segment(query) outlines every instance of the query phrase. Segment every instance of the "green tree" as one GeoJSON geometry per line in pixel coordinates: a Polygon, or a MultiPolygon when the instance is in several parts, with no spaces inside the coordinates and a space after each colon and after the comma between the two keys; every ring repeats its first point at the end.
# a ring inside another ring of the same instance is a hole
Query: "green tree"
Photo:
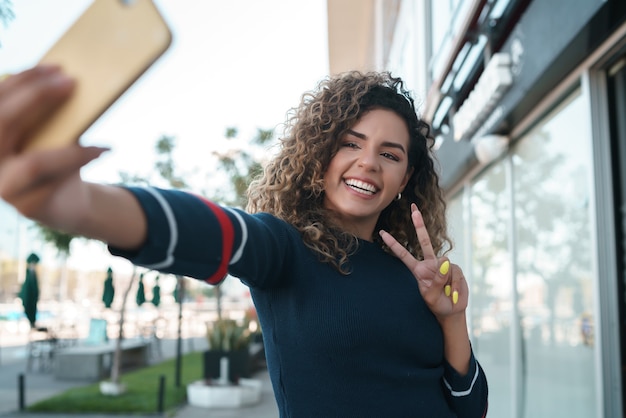
{"type": "Polygon", "coordinates": [[[35,226],[40,236],[46,243],[50,244],[56,248],[58,254],[61,259],[61,267],[58,290],[58,298],[61,301],[67,298],[67,283],[68,279],[67,260],[71,251],[71,243],[76,236],[50,228],[40,223],[35,223],[35,226]]]}
{"type": "MultiPolygon", "coordinates": [[[[157,158],[154,166],[159,178],[155,178],[151,175],[142,176],[138,174],[133,174],[126,172],[119,173],[122,184],[146,185],[165,181],[169,187],[177,189],[184,189],[188,187],[183,175],[179,174],[174,161],[175,137],[167,135],[163,135],[156,141],[155,148],[157,158]]],[[[176,275],[178,295],[174,296],[179,305],[178,324],[178,337],[176,357],[176,385],[180,386],[181,357],[182,319],[182,301],[184,297],[185,289],[183,276],[176,275]]],[[[138,305],[143,303],[146,299],[137,297],[137,303],[138,305]]],[[[159,290],[156,306],[160,305],[160,287],[159,290]]],[[[119,370],[117,370],[115,377],[119,379],[119,370]]],[[[142,288],[140,288],[139,292],[143,293],[142,288]]],[[[139,286],[143,286],[141,280],[139,286]]]]}
{"type": "Polygon", "coordinates": [[[144,186],[158,184],[165,182],[166,186],[177,189],[186,189],[189,187],[184,178],[186,173],[179,173],[174,160],[174,153],[176,146],[176,142],[175,137],[167,135],[162,135],[155,143],[156,160],[154,164],[155,173],[159,175],[154,177],[154,171],[148,174],[131,173],[124,171],[119,172],[120,183],[126,185],[135,185],[144,186]]]}
{"type": "MultiPolygon", "coordinates": [[[[253,138],[247,143],[245,148],[239,147],[232,147],[224,151],[214,151],[212,154],[218,158],[218,169],[222,169],[228,176],[229,182],[229,187],[221,191],[215,190],[211,192],[211,199],[224,205],[236,207],[245,208],[247,201],[247,197],[246,192],[252,180],[262,173],[263,168],[261,159],[257,156],[261,154],[262,148],[268,145],[274,137],[274,132],[271,130],[265,130],[259,128],[253,138]]],[[[214,287],[214,294],[216,299],[218,320],[222,320],[222,293],[219,285],[214,287]]],[[[237,139],[239,131],[236,127],[228,127],[225,132],[225,138],[232,140],[237,139]]]]}
{"type": "Polygon", "coordinates": [[[0,1],[0,20],[6,27],[10,21],[14,19],[15,16],[13,12],[13,6],[11,0],[4,0],[0,1]]]}
{"type": "MultiPolygon", "coordinates": [[[[212,199],[229,206],[241,207],[242,208],[246,206],[247,202],[246,192],[252,180],[261,174],[263,169],[261,156],[259,156],[271,142],[274,138],[274,134],[273,130],[267,130],[258,128],[255,136],[246,144],[246,149],[238,148],[232,148],[225,151],[216,151],[213,153],[218,159],[219,168],[228,174],[230,190],[223,192],[214,191],[212,199]]],[[[238,135],[238,129],[233,127],[226,128],[225,137],[230,140],[236,139],[238,135]]]]}
{"type": "MultiPolygon", "coordinates": [[[[120,309],[118,333],[118,337],[117,339],[111,367],[110,382],[118,386],[124,386],[120,381],[122,358],[122,354],[121,345],[124,338],[124,333],[123,333],[125,318],[125,310],[127,301],[134,281],[137,276],[137,267],[134,265],[131,277],[127,286],[123,293],[122,303],[120,309]]],[[[124,392],[122,390],[117,393],[124,392]]]]}
{"type": "Polygon", "coordinates": [[[185,181],[182,176],[178,174],[174,161],[173,154],[175,147],[175,137],[163,135],[157,142],[155,149],[158,156],[155,166],[161,178],[166,180],[172,188],[181,189],[188,188],[188,185],[185,181]]]}
{"type": "MultiPolygon", "coordinates": [[[[6,27],[10,21],[14,19],[15,16],[13,10],[13,6],[11,0],[2,0],[0,3],[0,22],[6,27]]],[[[1,47],[1,42],[0,45],[1,47]]]]}
{"type": "Polygon", "coordinates": [[[75,237],[74,235],[68,234],[48,227],[42,224],[37,223],[36,226],[38,229],[39,234],[44,241],[52,245],[56,248],[60,255],[69,256],[70,252],[70,248],[71,242],[75,237]]]}
{"type": "MultiPolygon", "coordinates": [[[[246,207],[246,191],[252,179],[262,172],[262,164],[259,155],[262,147],[267,145],[274,137],[273,130],[258,129],[256,135],[244,149],[233,147],[225,151],[212,153],[218,158],[218,169],[222,169],[227,175],[230,183],[226,190],[219,191],[214,189],[207,193],[207,197],[219,203],[231,206],[246,207]]],[[[189,186],[177,168],[174,161],[175,137],[163,135],[157,142],[155,150],[158,156],[155,166],[160,177],[166,181],[170,187],[186,190],[189,186]]],[[[182,314],[182,304],[187,290],[182,276],[177,275],[177,290],[175,297],[179,305],[179,311],[178,338],[176,362],[176,385],[180,386],[180,354],[182,314]]],[[[222,296],[220,286],[218,285],[213,288],[216,299],[218,320],[222,319],[222,308],[221,304],[222,296]]],[[[237,139],[238,129],[234,127],[228,127],[225,132],[225,137],[230,140],[237,139]]]]}
{"type": "MultiPolygon", "coordinates": [[[[268,144],[274,137],[273,131],[269,130],[258,129],[256,136],[250,142],[253,148],[240,149],[233,148],[223,152],[215,152],[214,154],[218,159],[218,167],[224,170],[228,175],[230,187],[224,194],[214,190],[208,197],[215,201],[226,205],[244,207],[246,203],[246,190],[252,179],[261,172],[262,168],[260,158],[256,157],[254,151],[260,152],[260,147],[268,144]]],[[[174,154],[176,147],[175,137],[163,134],[156,142],[155,146],[156,158],[155,167],[158,178],[151,174],[143,176],[137,173],[119,172],[121,183],[128,185],[132,184],[139,185],[157,184],[164,181],[168,187],[179,189],[188,189],[189,185],[185,180],[185,174],[180,172],[175,163],[174,154]]],[[[180,340],[182,320],[182,304],[187,290],[182,276],[176,274],[178,294],[176,299],[179,304],[179,338],[177,353],[177,367],[176,378],[178,387],[180,379],[180,340]]],[[[238,134],[237,128],[229,127],[224,134],[227,139],[236,139],[238,134]]],[[[218,316],[221,316],[221,293],[218,286],[214,288],[218,307],[218,316]]],[[[112,375],[112,381],[119,380],[119,371],[115,366],[112,375]]],[[[124,304],[122,304],[120,331],[123,326],[123,314],[124,304]]],[[[124,296],[125,301],[130,289],[130,284],[124,296]]],[[[116,358],[120,355],[116,352],[116,358]]]]}

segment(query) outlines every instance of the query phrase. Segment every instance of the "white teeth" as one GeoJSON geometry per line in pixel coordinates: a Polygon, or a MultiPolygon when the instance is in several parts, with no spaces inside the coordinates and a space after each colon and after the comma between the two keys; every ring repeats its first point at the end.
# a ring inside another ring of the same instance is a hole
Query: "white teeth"
{"type": "Polygon", "coordinates": [[[377,192],[377,188],[371,184],[359,180],[353,179],[345,179],[345,184],[357,191],[363,193],[367,194],[372,195],[377,192]]]}

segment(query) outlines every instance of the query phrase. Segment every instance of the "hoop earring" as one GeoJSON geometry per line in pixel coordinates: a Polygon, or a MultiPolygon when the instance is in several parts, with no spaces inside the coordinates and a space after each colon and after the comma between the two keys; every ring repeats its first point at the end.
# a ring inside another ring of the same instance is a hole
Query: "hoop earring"
{"type": "Polygon", "coordinates": [[[398,201],[402,198],[402,194],[400,193],[399,192],[395,199],[397,201],[398,201]]]}

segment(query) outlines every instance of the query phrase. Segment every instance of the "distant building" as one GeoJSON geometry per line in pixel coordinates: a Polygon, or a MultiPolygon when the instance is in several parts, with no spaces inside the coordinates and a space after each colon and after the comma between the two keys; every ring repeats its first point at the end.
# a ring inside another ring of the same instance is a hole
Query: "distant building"
{"type": "Polygon", "coordinates": [[[624,416],[626,353],[626,1],[617,0],[328,0],[330,72],[334,73],[351,69],[386,69],[405,78],[421,104],[420,112],[433,126],[442,184],[447,193],[450,228],[456,246],[450,257],[463,267],[472,290],[469,314],[472,343],[490,381],[489,417],[578,418],[624,416]]]}
{"type": "Polygon", "coordinates": [[[4,202],[0,201],[0,303],[12,302],[16,297],[25,276],[27,251],[39,250],[39,246],[28,248],[25,247],[25,236],[28,232],[25,227],[25,221],[19,216],[15,210],[4,202]]]}

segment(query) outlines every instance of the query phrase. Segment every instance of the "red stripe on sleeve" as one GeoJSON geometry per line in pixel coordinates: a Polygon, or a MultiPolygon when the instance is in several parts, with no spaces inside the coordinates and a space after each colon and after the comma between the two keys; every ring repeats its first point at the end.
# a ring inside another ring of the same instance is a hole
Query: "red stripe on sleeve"
{"type": "Polygon", "coordinates": [[[234,242],[234,229],[230,219],[224,210],[217,205],[204,198],[199,197],[214,213],[220,225],[222,233],[222,258],[218,268],[214,274],[204,280],[208,283],[214,285],[222,281],[227,274],[228,268],[232,254],[232,250],[234,242]]]}

